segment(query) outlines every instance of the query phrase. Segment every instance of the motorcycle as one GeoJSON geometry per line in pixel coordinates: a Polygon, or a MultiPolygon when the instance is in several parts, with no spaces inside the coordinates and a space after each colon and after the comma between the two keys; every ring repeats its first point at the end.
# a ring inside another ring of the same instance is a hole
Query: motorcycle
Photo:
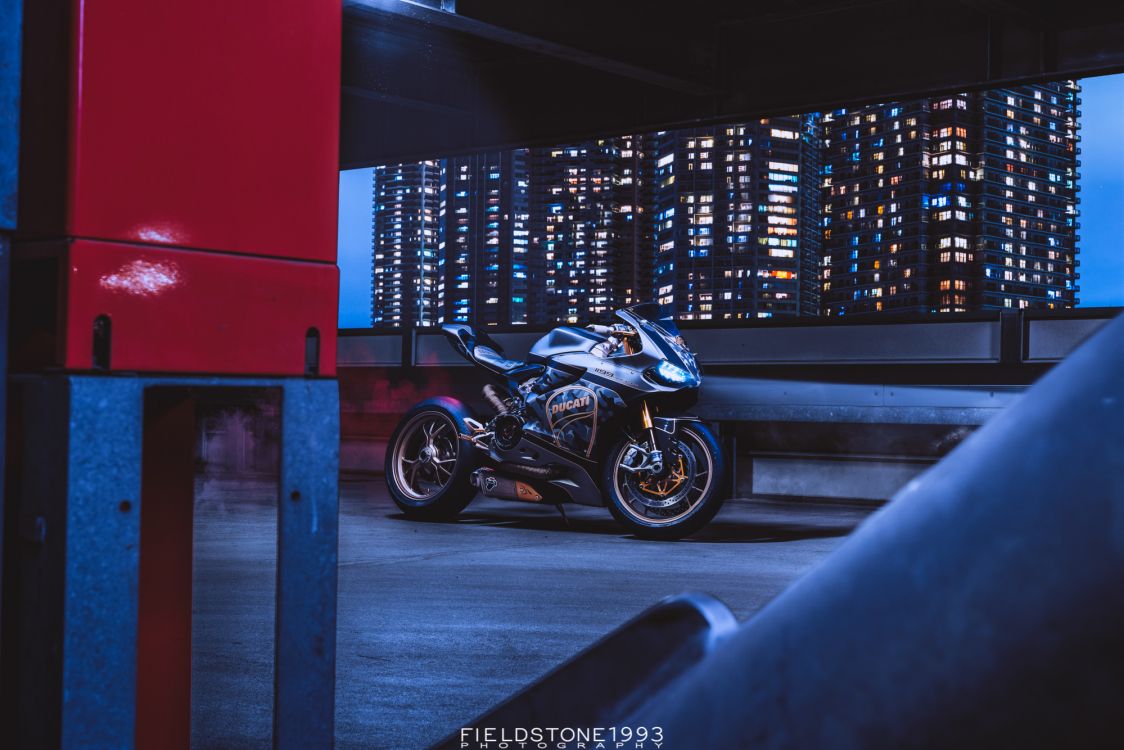
{"type": "Polygon", "coordinates": [[[484,386],[483,396],[492,413],[478,419],[462,402],[446,396],[420,402],[406,413],[392,435],[386,454],[386,478],[391,498],[408,518],[443,521],[457,516],[478,493],[488,497],[558,505],[572,503],[609,508],[615,518],[637,537],[676,540],[697,531],[712,519],[723,503],[724,458],[717,439],[703,422],[682,412],[696,402],[701,379],[698,366],[671,317],[662,315],[657,304],[642,304],[615,311],[620,321],[608,326],[556,327],[535,343],[525,361],[507,359],[502,348],[486,333],[464,324],[445,324],[441,328],[456,351],[489,374],[495,382],[484,386]]]}

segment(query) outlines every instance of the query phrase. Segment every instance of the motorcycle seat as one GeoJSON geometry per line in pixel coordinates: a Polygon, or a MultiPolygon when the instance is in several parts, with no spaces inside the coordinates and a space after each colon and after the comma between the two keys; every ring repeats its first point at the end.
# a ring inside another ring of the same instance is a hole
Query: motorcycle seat
{"type": "Polygon", "coordinates": [[[512,371],[522,366],[523,362],[516,360],[507,359],[494,349],[488,346],[478,343],[472,350],[471,355],[473,359],[486,368],[507,376],[512,371]]]}
{"type": "Polygon", "coordinates": [[[522,361],[505,358],[502,347],[486,333],[465,324],[445,324],[442,329],[455,348],[464,356],[488,370],[519,382],[541,375],[545,368],[539,364],[527,364],[522,361]]]}

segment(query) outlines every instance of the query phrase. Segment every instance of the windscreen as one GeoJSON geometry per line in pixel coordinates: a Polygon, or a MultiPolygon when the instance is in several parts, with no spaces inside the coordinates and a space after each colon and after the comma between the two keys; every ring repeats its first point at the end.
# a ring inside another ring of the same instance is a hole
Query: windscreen
{"type": "Polygon", "coordinates": [[[643,303],[624,308],[634,315],[657,325],[673,337],[678,336],[680,332],[675,322],[673,311],[670,307],[660,305],[656,303],[643,303]]]}

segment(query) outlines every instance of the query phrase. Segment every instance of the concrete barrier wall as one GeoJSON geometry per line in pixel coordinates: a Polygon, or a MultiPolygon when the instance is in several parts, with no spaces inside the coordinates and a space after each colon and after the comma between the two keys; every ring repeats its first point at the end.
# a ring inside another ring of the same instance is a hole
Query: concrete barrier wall
{"type": "Polygon", "coordinates": [[[761,495],[885,501],[889,499],[899,490],[930,467],[936,461],[887,457],[849,457],[845,455],[812,457],[795,455],[791,456],[742,456],[740,461],[735,494],[739,496],[761,495]]]}

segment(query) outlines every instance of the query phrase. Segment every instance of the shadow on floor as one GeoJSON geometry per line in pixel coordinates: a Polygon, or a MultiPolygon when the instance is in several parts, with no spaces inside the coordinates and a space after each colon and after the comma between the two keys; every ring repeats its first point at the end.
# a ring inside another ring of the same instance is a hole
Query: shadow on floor
{"type": "MultiPolygon", "coordinates": [[[[775,508],[769,508],[756,519],[753,507],[739,508],[737,515],[745,518],[724,518],[720,516],[694,535],[680,541],[688,543],[769,543],[840,537],[850,534],[869,514],[869,510],[850,509],[827,522],[801,523],[798,514],[780,512],[775,508]]],[[[582,509],[581,514],[568,510],[568,522],[553,509],[536,507],[528,510],[517,508],[500,510],[468,508],[458,519],[446,523],[450,525],[484,525],[501,528],[614,536],[626,539],[637,539],[619,525],[605,509],[603,517],[593,516],[590,510],[582,509]]],[[[389,513],[386,518],[411,523],[416,523],[400,513],[389,513]]]]}

